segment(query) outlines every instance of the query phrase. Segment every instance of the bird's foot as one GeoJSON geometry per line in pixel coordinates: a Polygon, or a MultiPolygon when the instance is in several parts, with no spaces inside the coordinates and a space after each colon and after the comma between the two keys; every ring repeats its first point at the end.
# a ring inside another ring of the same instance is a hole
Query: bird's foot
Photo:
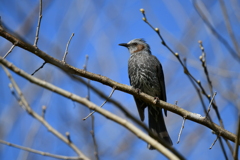
{"type": "Polygon", "coordinates": [[[154,101],[153,101],[155,105],[159,100],[159,98],[158,97],[154,97],[154,101]]]}
{"type": "Polygon", "coordinates": [[[139,95],[141,91],[141,89],[137,88],[136,88],[136,91],[139,95]]]}

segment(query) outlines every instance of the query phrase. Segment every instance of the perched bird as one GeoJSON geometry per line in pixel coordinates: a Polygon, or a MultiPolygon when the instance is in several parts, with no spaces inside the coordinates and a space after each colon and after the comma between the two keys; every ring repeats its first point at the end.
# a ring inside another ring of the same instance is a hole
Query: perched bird
{"type": "MultiPolygon", "coordinates": [[[[122,43],[118,45],[122,46],[127,47],[131,55],[128,61],[128,72],[131,86],[145,93],[161,100],[166,101],[166,94],[165,87],[164,76],[161,64],[157,58],[153,55],[151,53],[149,45],[142,39],[134,39],[127,43],[122,43]]],[[[140,117],[143,122],[144,120],[144,110],[147,106],[148,108],[149,126],[149,130],[158,138],[163,140],[170,145],[172,145],[171,139],[167,131],[163,117],[162,110],[161,108],[150,105],[138,98],[134,97],[140,117]]],[[[148,149],[154,149],[152,146],[148,145],[148,149]]],[[[165,114],[166,116],[166,109],[165,114]]]]}

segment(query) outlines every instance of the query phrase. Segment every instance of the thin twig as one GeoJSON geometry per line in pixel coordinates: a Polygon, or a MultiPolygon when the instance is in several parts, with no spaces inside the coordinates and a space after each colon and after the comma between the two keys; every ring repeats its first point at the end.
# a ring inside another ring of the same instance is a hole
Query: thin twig
{"type": "Polygon", "coordinates": [[[211,82],[209,74],[206,63],[206,55],[203,45],[202,41],[198,41],[200,49],[201,49],[202,53],[202,54],[199,58],[202,63],[202,66],[204,70],[204,72],[206,76],[209,86],[211,94],[212,96],[213,94],[213,89],[212,82],[211,82]]]}
{"type": "MultiPolygon", "coordinates": [[[[104,104],[108,102],[108,99],[110,99],[116,88],[115,85],[112,89],[112,90],[109,96],[103,103],[100,107],[101,108],[102,108],[104,104]]],[[[85,120],[89,117],[94,113],[96,112],[94,111],[92,112],[87,116],[84,118],[82,119],[85,120]]]]}
{"type": "MultiPolygon", "coordinates": [[[[219,112],[218,108],[216,104],[216,102],[214,98],[217,93],[218,92],[214,92],[213,94],[213,89],[212,82],[211,82],[208,70],[206,63],[206,55],[203,45],[202,41],[198,41],[200,49],[201,49],[202,53],[202,54],[199,58],[202,64],[203,69],[207,79],[209,87],[212,97],[211,101],[210,101],[209,105],[206,115],[206,117],[210,118],[208,117],[210,110],[211,106],[213,106],[213,108],[217,115],[217,117],[219,121],[221,126],[224,128],[224,125],[219,112]]],[[[222,149],[225,156],[226,158],[226,152],[224,148],[224,146],[220,137],[220,143],[221,149],[222,149]]],[[[232,146],[229,143],[227,139],[224,138],[224,139],[226,142],[231,152],[232,154],[233,152],[232,146]]],[[[210,98],[211,96],[209,95],[208,97],[210,98]]]]}
{"type": "Polygon", "coordinates": [[[179,101],[175,101],[175,105],[177,106],[178,102],[179,101]]]}
{"type": "Polygon", "coordinates": [[[16,148],[30,152],[37,154],[39,154],[43,156],[46,156],[60,159],[69,160],[79,160],[79,157],[70,157],[58,155],[52,154],[45,152],[44,152],[37,150],[26,147],[25,147],[18,145],[2,140],[0,140],[0,143],[16,148]]]}
{"type": "MultiPolygon", "coordinates": [[[[234,152],[232,144],[229,142],[229,140],[223,137],[228,147],[232,154],[232,157],[234,152]]],[[[235,143],[236,143],[236,142],[235,141],[235,143]]]]}
{"type": "MultiPolygon", "coordinates": [[[[205,104],[201,93],[200,94],[200,89],[198,87],[196,83],[194,83],[193,79],[190,79],[192,78],[188,76],[189,79],[191,83],[197,92],[199,98],[203,108],[205,114],[207,114],[207,109],[205,104]]],[[[184,58],[184,64],[186,68],[187,69],[188,69],[187,66],[187,60],[188,59],[184,58]]],[[[208,119],[212,122],[211,118],[208,119]]],[[[200,81],[197,82],[200,83],[200,81]]]]}
{"type": "Polygon", "coordinates": [[[47,62],[45,61],[42,65],[31,74],[32,76],[37,72],[44,67],[47,62]]]}
{"type": "Polygon", "coordinates": [[[13,49],[16,45],[16,44],[17,43],[13,44],[11,48],[9,50],[3,57],[5,59],[9,54],[10,53],[11,53],[13,49]]]}
{"type": "MultiPolygon", "coordinates": [[[[212,144],[209,148],[209,149],[213,149],[212,148],[215,144],[218,139],[219,139],[220,145],[224,155],[225,159],[228,160],[227,154],[224,146],[221,138],[223,138],[221,136],[221,132],[218,133],[216,138],[212,144]]],[[[213,133],[214,133],[214,132],[213,131],[213,133]]]]}
{"type": "Polygon", "coordinates": [[[227,155],[226,150],[223,144],[222,137],[221,138],[220,134],[219,132],[219,137],[220,145],[224,155],[225,159],[228,160],[228,159],[227,155]]]}
{"type": "Polygon", "coordinates": [[[91,119],[92,119],[92,126],[91,124],[92,130],[90,132],[92,136],[94,145],[94,154],[96,158],[96,160],[99,160],[98,147],[98,146],[95,135],[95,123],[94,124],[93,122],[95,122],[94,119],[95,121],[95,118],[92,114],[91,119]]]}
{"type": "Polygon", "coordinates": [[[36,33],[34,44],[33,46],[37,48],[37,44],[39,37],[40,26],[42,17],[42,0],[40,0],[39,9],[39,16],[37,28],[36,33]]]}
{"type": "Polygon", "coordinates": [[[178,136],[177,145],[180,141],[180,138],[182,133],[182,129],[183,130],[186,119],[186,117],[184,117],[183,120],[182,125],[178,136]]]}
{"type": "Polygon", "coordinates": [[[83,70],[87,71],[87,68],[89,57],[87,54],[85,57],[85,64],[83,66],[83,70]]]}
{"type": "MultiPolygon", "coordinates": [[[[91,129],[90,133],[92,137],[93,141],[94,149],[94,154],[96,158],[96,160],[99,160],[98,150],[98,146],[97,141],[95,135],[95,118],[93,114],[91,117],[91,129]]],[[[86,97],[90,102],[90,79],[88,79],[87,82],[87,97],[86,97]]],[[[89,57],[88,55],[84,56],[86,57],[84,66],[83,67],[84,70],[87,71],[87,69],[89,57]]],[[[91,111],[93,110],[89,109],[90,113],[91,113],[91,111]]]]}
{"type": "MultiPolygon", "coordinates": [[[[202,54],[199,58],[202,64],[202,66],[204,70],[204,72],[206,76],[208,83],[211,94],[213,97],[214,92],[213,94],[213,88],[211,80],[209,74],[206,63],[206,55],[203,45],[202,41],[198,41],[200,49],[201,49],[202,53],[202,54]]],[[[212,102],[212,98],[210,101],[210,97],[212,96],[208,96],[208,98],[210,102],[211,105],[212,103],[213,108],[215,111],[217,115],[217,117],[219,121],[221,126],[224,128],[224,125],[222,120],[217,106],[216,103],[215,99],[214,98],[212,102]]]]}
{"type": "Polygon", "coordinates": [[[218,134],[216,138],[209,148],[209,149],[213,149],[212,148],[215,144],[216,142],[219,138],[218,134]]]}
{"type": "Polygon", "coordinates": [[[42,117],[45,118],[46,109],[47,107],[46,106],[42,106],[42,117]]]}
{"type": "Polygon", "coordinates": [[[67,138],[70,144],[71,143],[72,143],[70,136],[70,134],[71,133],[67,132],[65,133],[67,138]]]}
{"type": "Polygon", "coordinates": [[[207,112],[206,117],[208,117],[209,112],[211,108],[212,104],[217,93],[218,92],[214,92],[213,96],[209,104],[207,112]]]}
{"type": "Polygon", "coordinates": [[[66,58],[66,57],[68,53],[68,48],[71,40],[74,35],[74,33],[72,33],[72,35],[70,37],[68,42],[67,43],[65,51],[64,56],[62,60],[64,63],[66,58]]]}

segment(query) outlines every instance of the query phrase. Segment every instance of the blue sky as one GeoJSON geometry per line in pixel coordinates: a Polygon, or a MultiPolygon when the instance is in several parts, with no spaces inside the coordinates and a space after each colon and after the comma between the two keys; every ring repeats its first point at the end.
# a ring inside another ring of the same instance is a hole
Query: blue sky
{"type": "MultiPolygon", "coordinates": [[[[147,18],[152,25],[159,28],[162,35],[169,46],[183,58],[187,58],[187,66],[195,78],[201,81],[205,89],[209,92],[207,81],[199,60],[201,53],[197,40],[202,40],[206,53],[206,59],[214,90],[218,92],[216,99],[217,104],[226,129],[235,133],[237,121],[237,112],[239,81],[239,64],[230,54],[224,45],[216,38],[198,15],[193,5],[193,1],[143,1],[131,0],[133,1],[108,1],[65,0],[51,1],[43,0],[43,15],[38,43],[38,47],[48,54],[58,59],[62,59],[66,45],[72,33],[75,33],[70,44],[66,63],[82,69],[87,55],[89,56],[87,71],[106,76],[115,81],[129,85],[127,66],[129,54],[125,48],[118,46],[119,43],[124,43],[136,38],[144,38],[151,47],[151,51],[162,63],[165,75],[168,102],[174,104],[177,100],[179,106],[187,110],[204,116],[204,112],[197,94],[176,58],[164,47],[156,33],[146,24],[142,20],[141,8],[145,9],[147,18]]],[[[90,133],[91,127],[91,119],[81,121],[89,112],[88,108],[56,94],[32,84],[18,75],[12,74],[33,109],[40,114],[42,105],[47,105],[46,120],[61,133],[70,132],[73,141],[89,158],[94,159],[93,144],[90,133]]],[[[26,113],[17,103],[8,86],[9,80],[3,70],[0,69],[1,78],[0,83],[1,96],[0,107],[0,124],[2,132],[0,138],[6,141],[47,152],[69,156],[76,155],[69,147],[48,132],[46,128],[26,113]]],[[[165,159],[158,151],[150,151],[146,148],[147,144],[119,125],[95,113],[95,133],[99,149],[99,155],[101,159],[165,159]]],[[[169,133],[174,143],[174,147],[188,159],[224,159],[224,158],[218,141],[212,150],[208,149],[216,137],[208,128],[187,120],[181,138],[180,145],[176,143],[183,118],[168,111],[168,115],[165,119],[169,133]]],[[[1,0],[0,13],[2,23],[15,33],[21,36],[28,42],[33,44],[38,20],[38,0],[26,0],[22,1],[12,0],[1,0]]],[[[48,64],[34,75],[39,78],[83,97],[87,96],[87,87],[70,79],[66,74],[54,66],[48,64]]],[[[219,34],[234,48],[233,44],[229,36],[219,2],[211,2],[206,0],[197,3],[219,34]]],[[[6,59],[29,74],[33,73],[44,61],[31,53],[16,47],[6,59]]],[[[138,117],[135,103],[131,95],[116,90],[112,97],[130,111],[134,116],[138,117]]],[[[235,10],[239,8],[239,2],[225,2],[234,35],[239,39],[239,18],[235,10]]],[[[21,150],[0,144],[0,160],[23,158],[27,154],[21,150]]],[[[1,57],[7,52],[12,44],[0,37],[1,57]]],[[[114,105],[107,103],[104,108],[122,117],[127,118],[114,105]]],[[[111,88],[96,82],[91,81],[92,85],[98,88],[107,95],[111,92],[111,88]]],[[[105,101],[93,92],[90,93],[90,100],[100,106],[105,101]]],[[[40,155],[29,153],[28,159],[43,159],[40,155]]],[[[215,123],[219,124],[215,113],[212,109],[210,113],[215,123]]],[[[225,146],[229,157],[231,157],[230,150],[225,146]]],[[[50,157],[43,157],[48,160],[55,159],[50,157]]],[[[205,97],[204,102],[208,106],[208,101],[205,97]]]]}

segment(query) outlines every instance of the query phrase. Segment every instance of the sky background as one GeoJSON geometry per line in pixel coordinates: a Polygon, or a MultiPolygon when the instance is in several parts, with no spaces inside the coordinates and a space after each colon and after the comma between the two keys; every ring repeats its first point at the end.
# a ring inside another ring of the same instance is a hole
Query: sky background
{"type": "MultiPolygon", "coordinates": [[[[173,105],[178,100],[178,106],[195,113],[205,115],[196,91],[185,74],[180,64],[172,54],[162,45],[159,37],[142,19],[140,8],[144,8],[148,20],[154,27],[158,27],[167,44],[183,58],[187,58],[187,66],[194,77],[201,81],[206,91],[210,94],[207,81],[199,59],[201,52],[198,41],[202,39],[206,54],[206,60],[210,76],[213,83],[214,91],[217,91],[216,101],[226,129],[235,134],[236,130],[239,102],[240,76],[239,67],[240,63],[233,57],[222,43],[213,34],[201,18],[194,7],[195,2],[219,34],[236,50],[228,33],[220,1],[172,1],[164,0],[160,1],[118,0],[114,1],[106,0],[57,0],[53,1],[43,0],[43,10],[38,45],[39,49],[56,58],[61,60],[64,54],[66,45],[72,33],[75,34],[69,46],[69,53],[66,59],[67,63],[78,68],[83,68],[87,54],[89,58],[87,66],[88,71],[108,77],[117,82],[129,85],[127,69],[129,54],[126,48],[118,46],[119,43],[126,43],[135,38],[144,38],[151,48],[152,53],[161,61],[164,70],[167,95],[167,101],[173,105]]],[[[63,134],[70,132],[72,141],[90,158],[94,159],[94,153],[93,144],[90,132],[91,128],[91,117],[85,121],[81,120],[90,113],[88,108],[33,84],[12,72],[14,78],[34,111],[40,114],[43,104],[47,107],[45,118],[53,127],[63,134]]],[[[8,86],[10,82],[4,71],[0,68],[0,139],[16,144],[51,153],[69,156],[76,156],[74,151],[58,139],[36,120],[26,113],[17,103],[8,86]]],[[[148,151],[146,143],[124,128],[95,112],[95,134],[98,145],[100,159],[108,160],[113,159],[145,160],[167,159],[156,151],[148,151]]],[[[175,149],[188,159],[225,159],[218,141],[210,151],[209,148],[216,137],[211,130],[201,125],[187,120],[181,138],[180,144],[176,144],[183,118],[169,111],[165,121],[175,149]]],[[[39,4],[39,0],[1,0],[0,11],[1,21],[8,30],[18,35],[33,45],[37,25],[39,4]]],[[[34,76],[83,97],[87,96],[87,86],[72,80],[59,69],[47,63],[42,70],[37,72],[34,76]]],[[[29,74],[33,73],[44,61],[33,54],[16,46],[6,59],[29,74]]],[[[25,152],[18,149],[0,144],[0,160],[25,159],[43,159],[41,155],[25,152]]],[[[239,15],[240,3],[236,0],[224,1],[234,35],[239,41],[239,15]]],[[[111,98],[117,101],[136,117],[138,117],[136,106],[132,96],[116,90],[111,98]]],[[[4,56],[13,44],[0,37],[0,56],[4,56]]],[[[123,118],[127,118],[118,108],[110,103],[106,103],[103,108],[123,118]]],[[[111,88],[91,80],[91,84],[107,95],[111,93],[111,88]]],[[[90,100],[100,106],[105,100],[91,91],[90,100]]],[[[210,113],[214,122],[219,124],[215,113],[212,109],[210,113]]],[[[228,148],[224,142],[228,157],[232,158],[228,148]]],[[[208,100],[204,97],[204,102],[208,107],[208,100]]],[[[43,157],[48,160],[54,160],[51,157],[43,157]]]]}

